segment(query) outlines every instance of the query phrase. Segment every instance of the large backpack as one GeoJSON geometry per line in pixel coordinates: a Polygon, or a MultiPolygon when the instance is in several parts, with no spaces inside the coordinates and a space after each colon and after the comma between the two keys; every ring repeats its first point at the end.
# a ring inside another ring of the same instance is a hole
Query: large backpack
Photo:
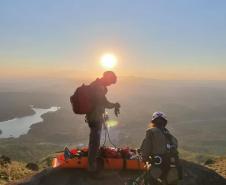
{"type": "Polygon", "coordinates": [[[70,101],[72,105],[73,112],[76,114],[85,114],[89,113],[93,110],[94,104],[93,106],[92,95],[92,89],[90,85],[85,85],[83,84],[82,86],[78,87],[74,93],[70,98],[70,101]]]}
{"type": "Polygon", "coordinates": [[[176,166],[179,180],[182,180],[183,178],[183,168],[180,162],[179,158],[179,154],[177,148],[177,143],[175,146],[175,143],[173,141],[173,137],[167,129],[163,130],[161,130],[164,135],[166,138],[170,143],[169,152],[168,150],[169,154],[168,152],[169,157],[174,157],[175,161],[174,161],[176,166]]]}

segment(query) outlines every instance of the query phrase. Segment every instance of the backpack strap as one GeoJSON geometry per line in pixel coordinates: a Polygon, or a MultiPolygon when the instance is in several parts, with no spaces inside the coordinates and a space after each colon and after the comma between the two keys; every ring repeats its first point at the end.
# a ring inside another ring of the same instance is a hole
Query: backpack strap
{"type": "Polygon", "coordinates": [[[180,162],[179,158],[179,154],[177,150],[177,146],[174,146],[173,137],[170,133],[165,127],[164,129],[160,129],[169,142],[172,147],[172,148],[169,149],[169,152],[170,156],[174,157],[175,161],[174,165],[176,166],[178,172],[178,176],[180,180],[183,178],[183,168],[180,162]]]}
{"type": "Polygon", "coordinates": [[[171,152],[171,150],[174,150],[174,153],[177,149],[177,147],[173,141],[173,137],[170,133],[168,129],[164,128],[162,129],[160,129],[163,134],[168,141],[169,142],[169,146],[166,146],[169,152],[171,152]]]}

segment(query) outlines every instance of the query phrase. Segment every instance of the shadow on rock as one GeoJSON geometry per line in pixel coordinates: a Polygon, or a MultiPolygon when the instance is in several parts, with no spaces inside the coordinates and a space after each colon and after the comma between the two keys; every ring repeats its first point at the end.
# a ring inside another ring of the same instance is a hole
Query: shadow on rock
{"type": "MultiPolygon", "coordinates": [[[[110,185],[123,185],[127,179],[132,178],[138,176],[141,172],[115,171],[106,171],[102,172],[103,176],[99,179],[90,178],[89,174],[85,170],[71,169],[47,169],[37,174],[30,179],[26,182],[20,183],[16,185],[101,185],[105,184],[110,185]]],[[[180,185],[226,185],[226,179],[219,175],[215,172],[203,166],[190,162],[182,161],[184,168],[184,179],[180,183],[180,185]]]]}

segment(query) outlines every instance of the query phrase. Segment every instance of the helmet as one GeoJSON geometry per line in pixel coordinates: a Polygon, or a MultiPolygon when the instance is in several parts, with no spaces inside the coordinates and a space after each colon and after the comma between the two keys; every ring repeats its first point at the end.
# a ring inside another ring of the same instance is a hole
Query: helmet
{"type": "Polygon", "coordinates": [[[104,72],[103,76],[104,80],[110,83],[115,84],[117,80],[117,77],[113,71],[107,71],[105,72],[104,72]]]}
{"type": "Polygon", "coordinates": [[[154,112],[152,117],[152,121],[153,121],[158,118],[162,118],[166,120],[167,122],[167,117],[165,113],[161,112],[154,112]]]}

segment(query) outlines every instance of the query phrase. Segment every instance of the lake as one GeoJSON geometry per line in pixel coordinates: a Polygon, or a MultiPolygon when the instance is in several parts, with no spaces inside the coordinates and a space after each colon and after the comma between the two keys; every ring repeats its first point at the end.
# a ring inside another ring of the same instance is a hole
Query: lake
{"type": "Polygon", "coordinates": [[[32,105],[31,108],[35,113],[33,115],[21,117],[22,118],[16,118],[11,120],[0,122],[0,129],[2,133],[0,134],[0,138],[7,138],[12,137],[17,138],[22,135],[27,134],[30,129],[31,125],[42,122],[43,120],[41,116],[47,113],[59,111],[60,107],[52,107],[47,109],[35,108],[32,105]]]}

